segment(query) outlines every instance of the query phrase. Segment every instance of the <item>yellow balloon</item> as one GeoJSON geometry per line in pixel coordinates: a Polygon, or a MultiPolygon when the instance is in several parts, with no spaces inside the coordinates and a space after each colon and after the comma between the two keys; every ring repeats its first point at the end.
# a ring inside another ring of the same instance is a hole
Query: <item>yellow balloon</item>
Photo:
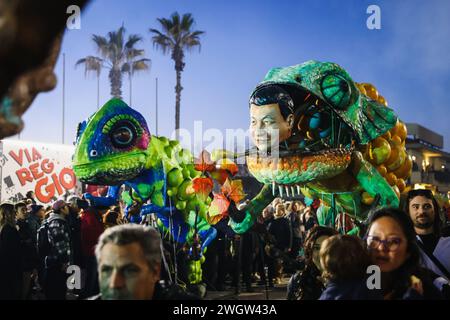
{"type": "Polygon", "coordinates": [[[379,165],[377,168],[378,172],[384,177],[387,173],[387,168],[383,165],[379,165]]]}
{"type": "Polygon", "coordinates": [[[358,84],[358,88],[362,94],[367,95],[367,93],[364,87],[365,86],[359,85],[358,84]]]}
{"type": "Polygon", "coordinates": [[[395,145],[391,143],[391,153],[389,158],[385,161],[384,165],[387,167],[391,164],[395,162],[398,158],[398,157],[400,150],[400,146],[395,146],[395,145]]]}
{"type": "Polygon", "coordinates": [[[386,133],[381,136],[388,141],[391,140],[391,133],[392,132],[388,131],[386,133]]]}
{"type": "Polygon", "coordinates": [[[400,137],[400,138],[402,142],[405,141],[405,140],[407,136],[407,128],[405,124],[403,122],[399,121],[395,127],[395,134],[400,137]]]}
{"type": "Polygon", "coordinates": [[[390,156],[391,152],[391,147],[388,141],[382,137],[378,137],[374,142],[373,144],[373,148],[371,153],[373,158],[376,165],[379,165],[386,161],[390,156]]]}
{"type": "Polygon", "coordinates": [[[397,177],[403,179],[407,179],[411,174],[412,164],[412,160],[410,156],[408,156],[405,161],[403,165],[399,168],[393,172],[397,177]]]}
{"type": "Polygon", "coordinates": [[[397,133],[394,132],[396,132],[396,128],[399,123],[399,122],[398,118],[395,124],[390,130],[392,136],[393,136],[397,133]]]}
{"type": "Polygon", "coordinates": [[[385,178],[386,178],[386,179],[389,184],[389,185],[394,186],[395,186],[397,182],[397,178],[394,173],[390,172],[392,173],[388,173],[385,178]]]}
{"type": "Polygon", "coordinates": [[[378,97],[378,92],[375,87],[371,84],[366,83],[364,84],[363,84],[367,94],[366,95],[372,99],[376,101],[377,101],[378,97]]]}
{"type": "Polygon", "coordinates": [[[406,152],[403,147],[399,147],[401,148],[398,154],[398,155],[397,159],[393,162],[389,164],[387,164],[387,169],[390,171],[394,171],[401,167],[406,160],[407,156],[406,152]]]}
{"type": "Polygon", "coordinates": [[[404,180],[400,178],[401,179],[397,179],[396,186],[399,188],[400,192],[404,192],[402,191],[406,188],[406,184],[404,180]]]}
{"type": "Polygon", "coordinates": [[[396,146],[400,146],[402,144],[402,140],[400,136],[396,135],[393,135],[391,138],[391,142],[396,146]]]}

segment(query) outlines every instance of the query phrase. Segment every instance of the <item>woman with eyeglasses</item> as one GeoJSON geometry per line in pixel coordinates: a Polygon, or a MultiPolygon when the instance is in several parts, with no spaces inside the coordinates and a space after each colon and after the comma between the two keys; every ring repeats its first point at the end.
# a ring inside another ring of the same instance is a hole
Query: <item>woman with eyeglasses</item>
{"type": "Polygon", "coordinates": [[[405,212],[397,209],[387,208],[375,211],[369,219],[366,237],[365,237],[372,263],[378,266],[381,272],[381,289],[385,300],[424,299],[441,299],[441,294],[434,286],[431,280],[429,271],[420,266],[420,253],[416,241],[416,236],[413,224],[405,212]]]}

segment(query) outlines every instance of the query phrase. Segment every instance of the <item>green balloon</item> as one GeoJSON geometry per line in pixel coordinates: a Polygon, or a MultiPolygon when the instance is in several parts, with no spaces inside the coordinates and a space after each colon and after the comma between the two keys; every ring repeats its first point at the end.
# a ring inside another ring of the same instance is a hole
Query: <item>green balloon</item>
{"type": "Polygon", "coordinates": [[[190,172],[188,168],[183,168],[182,170],[183,178],[187,179],[188,178],[190,177],[190,172]]]}
{"type": "Polygon", "coordinates": [[[186,201],[177,201],[176,206],[177,209],[180,210],[184,210],[186,207],[186,201]]]}
{"type": "Polygon", "coordinates": [[[196,168],[192,165],[188,165],[188,168],[190,172],[190,177],[193,178],[199,177],[201,174],[201,172],[194,169],[196,168]]]}
{"type": "Polygon", "coordinates": [[[187,189],[190,185],[193,182],[189,179],[185,179],[179,187],[178,190],[178,197],[183,200],[191,199],[195,197],[195,193],[189,194],[186,193],[187,189]]]}
{"type": "Polygon", "coordinates": [[[183,181],[183,176],[181,170],[177,169],[172,169],[167,175],[167,181],[170,187],[178,187],[183,181]]]}
{"type": "Polygon", "coordinates": [[[158,137],[160,141],[161,141],[163,145],[168,145],[169,143],[169,139],[166,137],[165,137],[161,136],[163,137],[158,137]]]}
{"type": "Polygon", "coordinates": [[[165,147],[164,146],[164,150],[167,155],[171,158],[172,158],[172,156],[173,148],[169,145],[165,147]]]}

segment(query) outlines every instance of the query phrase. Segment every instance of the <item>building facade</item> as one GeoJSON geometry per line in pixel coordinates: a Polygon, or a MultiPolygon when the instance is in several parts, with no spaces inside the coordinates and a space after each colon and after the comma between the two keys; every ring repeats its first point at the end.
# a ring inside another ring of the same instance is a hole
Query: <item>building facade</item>
{"type": "Polygon", "coordinates": [[[431,189],[442,194],[449,194],[450,190],[450,153],[443,151],[444,143],[443,136],[418,124],[412,123],[407,123],[408,135],[406,142],[406,148],[413,161],[413,171],[409,183],[413,184],[416,188],[424,188],[431,189]]]}

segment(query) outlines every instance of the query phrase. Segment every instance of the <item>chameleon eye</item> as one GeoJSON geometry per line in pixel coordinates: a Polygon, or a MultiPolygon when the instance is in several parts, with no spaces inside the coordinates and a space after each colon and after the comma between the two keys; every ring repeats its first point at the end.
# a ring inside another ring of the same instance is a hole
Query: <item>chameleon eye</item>
{"type": "Polygon", "coordinates": [[[117,148],[121,149],[128,148],[134,144],[136,140],[137,136],[136,128],[131,122],[127,121],[120,121],[115,124],[110,133],[111,140],[113,145],[117,148]]]}
{"type": "Polygon", "coordinates": [[[327,103],[339,110],[344,110],[349,104],[351,97],[352,91],[350,86],[347,80],[341,76],[336,74],[327,74],[323,79],[321,85],[321,90],[324,97],[327,103]]]}

